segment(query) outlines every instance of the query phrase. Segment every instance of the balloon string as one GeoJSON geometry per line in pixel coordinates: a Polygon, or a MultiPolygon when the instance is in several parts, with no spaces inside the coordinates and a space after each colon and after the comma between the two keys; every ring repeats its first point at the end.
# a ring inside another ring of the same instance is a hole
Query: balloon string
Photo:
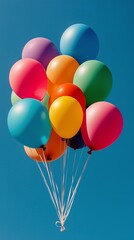
{"type": "Polygon", "coordinates": [[[62,169],[61,174],[62,178],[61,183],[61,198],[62,202],[61,200],[62,204],[62,208],[64,204],[64,200],[65,186],[66,172],[66,170],[65,172],[66,168],[66,157],[67,153],[65,153],[62,161],[62,169]]]}
{"type": "MultiPolygon", "coordinates": [[[[36,163],[37,165],[39,170],[45,184],[47,188],[53,203],[55,207],[56,207],[52,192],[51,193],[50,187],[43,172],[40,166],[40,165],[36,159],[36,163]]],[[[44,158],[43,160],[41,156],[38,152],[39,151],[36,151],[41,161],[44,162],[44,158]]],[[[31,147],[30,149],[33,154],[33,151],[31,147]]]]}
{"type": "MultiPolygon", "coordinates": [[[[73,177],[72,178],[71,186],[69,191],[67,201],[65,205],[65,191],[64,178],[62,179],[63,183],[62,181],[61,198],[61,203],[62,203],[61,207],[61,212],[60,221],[57,221],[56,224],[58,227],[62,227],[60,229],[60,231],[64,231],[65,229],[64,224],[69,214],[72,207],[77,190],[80,183],[88,162],[88,158],[89,160],[90,156],[88,156],[87,160],[86,160],[81,172],[80,177],[79,177],[77,182],[74,188],[74,191],[73,188],[74,180],[76,177],[80,162],[79,164],[79,162],[82,156],[82,153],[81,153],[75,173],[73,177]],[[63,203],[64,201],[64,205],[63,203]]],[[[67,171],[67,165],[64,164],[67,162],[63,162],[67,160],[66,158],[67,158],[65,154],[62,164],[63,164],[63,172],[62,171],[63,177],[65,176],[65,172],[64,171],[67,171]]],[[[76,153],[75,152],[74,160],[75,162],[76,154],[76,153]]],[[[73,164],[72,168],[74,168],[74,161],[73,164]]],[[[68,155],[68,152],[67,153],[68,155]]]]}
{"type": "Polygon", "coordinates": [[[57,196],[55,188],[54,182],[52,178],[52,175],[48,167],[47,161],[46,161],[44,152],[42,149],[43,155],[43,159],[42,156],[38,154],[46,170],[49,180],[50,185],[51,187],[51,191],[49,185],[41,168],[38,162],[37,163],[39,169],[42,176],[44,180],[44,182],[48,190],[53,203],[56,210],[57,214],[60,220],[60,209],[58,200],[59,198],[57,196]]]}
{"type": "MultiPolygon", "coordinates": [[[[63,226],[61,225],[65,225],[63,224],[62,223],[63,218],[64,220],[64,224],[66,220],[69,214],[73,204],[74,200],[78,187],[80,183],[85,170],[88,162],[88,160],[90,156],[89,156],[86,161],[83,167],[79,178],[73,191],[73,187],[74,179],[76,178],[76,174],[78,169],[75,172],[75,177],[72,178],[73,179],[71,183],[71,186],[68,193],[68,197],[66,202],[66,206],[65,204],[63,211],[61,211],[61,218],[59,223],[61,223],[60,225],[63,226]]],[[[81,153],[78,163],[79,166],[80,163],[79,162],[82,156],[82,155],[81,153]]],[[[75,152],[74,160],[75,162],[76,154],[75,152]]],[[[72,168],[74,168],[74,161],[73,163],[72,166],[73,164],[72,168]]],[[[78,168],[78,166],[76,167],[78,168]]],[[[63,186],[64,188],[64,185],[63,186]]]]}
{"type": "Polygon", "coordinates": [[[39,164],[37,160],[36,161],[36,162],[42,177],[47,188],[50,195],[52,201],[56,209],[56,207],[55,202],[51,191],[46,179],[39,164]]]}
{"type": "Polygon", "coordinates": [[[83,148],[81,152],[77,166],[75,171],[74,178],[75,181],[77,174],[80,164],[81,159],[83,154],[84,148],[83,148]]]}
{"type": "Polygon", "coordinates": [[[54,194],[57,204],[59,215],[59,219],[61,214],[61,212],[60,214],[61,204],[60,198],[59,195],[60,197],[58,186],[55,181],[54,176],[54,174],[51,167],[50,163],[49,162],[48,166],[50,173],[52,181],[52,185],[54,189],[54,194]]]}
{"type": "Polygon", "coordinates": [[[72,166],[73,164],[72,169],[72,178],[70,188],[68,194],[66,205],[67,206],[70,199],[71,194],[73,186],[74,178],[74,173],[73,173],[75,168],[76,156],[76,151],[74,151],[74,160],[72,166]]]}
{"type": "Polygon", "coordinates": [[[79,178],[72,193],[72,195],[67,206],[66,207],[65,213],[64,213],[66,217],[67,218],[69,214],[73,204],[76,193],[79,185],[82,179],[84,173],[87,166],[88,161],[90,157],[91,156],[89,156],[86,161],[83,167],[79,178]]]}
{"type": "Polygon", "coordinates": [[[76,177],[80,163],[81,158],[83,153],[83,151],[84,147],[81,152],[79,159],[76,154],[76,149],[74,152],[74,158],[72,170],[72,179],[69,191],[68,198],[67,197],[66,208],[68,205],[69,201],[70,201],[73,190],[73,186],[76,179],[76,177]],[[76,162],[77,164],[75,167],[76,162]],[[77,157],[77,162],[76,160],[77,157]],[[74,171],[75,168],[75,173],[74,171]]]}
{"type": "MultiPolygon", "coordinates": [[[[59,220],[60,218],[60,199],[57,194],[58,194],[56,190],[57,189],[58,191],[58,186],[56,189],[56,185],[54,179],[54,173],[53,175],[52,170],[49,163],[48,164],[46,160],[44,163],[43,161],[43,165],[45,162],[45,165],[44,165],[47,171],[47,173],[49,177],[49,179],[53,193],[54,198],[56,203],[56,208],[57,206],[56,211],[57,209],[59,220]]],[[[43,150],[44,159],[45,157],[44,151],[43,150]]]]}
{"type": "Polygon", "coordinates": [[[59,227],[61,232],[65,230],[64,224],[69,214],[73,204],[78,187],[80,183],[85,170],[87,166],[88,160],[90,158],[91,154],[89,154],[89,155],[83,166],[81,171],[79,171],[80,175],[77,181],[76,180],[77,174],[80,166],[79,166],[83,151],[83,148],[82,150],[79,158],[77,161],[76,150],[74,153],[74,161],[70,161],[72,162],[71,168],[72,166],[72,172],[71,185],[69,189],[66,188],[66,184],[69,183],[68,165],[70,156],[69,155],[69,149],[67,149],[66,153],[65,153],[61,162],[61,190],[58,186],[54,178],[54,173],[52,167],[51,162],[48,163],[46,160],[44,151],[42,150],[43,151],[42,156],[38,154],[42,162],[44,167],[45,167],[49,182],[47,180],[44,173],[41,168],[37,160],[36,162],[39,169],[42,177],[47,188],[52,201],[56,210],[57,215],[59,219],[60,220],[56,222],[56,226],[59,227]],[[74,186],[75,180],[76,184],[74,186]]]}
{"type": "Polygon", "coordinates": [[[64,214],[65,202],[65,194],[66,190],[67,176],[67,153],[68,155],[67,149],[62,159],[61,164],[61,216],[60,221],[62,224],[64,218],[64,214]]]}

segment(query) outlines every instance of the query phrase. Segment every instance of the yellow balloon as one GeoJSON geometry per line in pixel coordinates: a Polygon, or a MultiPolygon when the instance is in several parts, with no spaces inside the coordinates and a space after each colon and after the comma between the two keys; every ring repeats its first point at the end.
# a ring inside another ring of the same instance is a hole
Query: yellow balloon
{"type": "Polygon", "coordinates": [[[73,82],[73,78],[76,71],[79,66],[78,62],[72,57],[67,55],[59,55],[52,59],[48,65],[47,69],[46,71],[49,82],[55,85],[60,85],[58,84],[66,83],[70,82],[71,83],[73,82]]]}
{"type": "Polygon", "coordinates": [[[49,111],[49,115],[52,126],[55,131],[60,137],[65,138],[70,138],[76,135],[80,128],[83,120],[83,111],[81,106],[78,101],[74,98],[69,96],[64,96],[57,98],[51,105],[49,111]]]}

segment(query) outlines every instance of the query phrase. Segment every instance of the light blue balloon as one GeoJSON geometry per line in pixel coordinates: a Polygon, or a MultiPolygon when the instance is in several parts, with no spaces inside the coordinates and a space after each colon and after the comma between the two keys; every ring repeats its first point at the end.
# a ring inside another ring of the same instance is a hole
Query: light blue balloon
{"type": "Polygon", "coordinates": [[[25,98],[27,99],[23,99],[18,102],[10,109],[7,120],[8,127],[11,135],[21,143],[26,146],[33,148],[38,148],[46,144],[50,136],[52,128],[51,125],[49,118],[48,110],[44,107],[40,101],[30,98],[25,98]]]}
{"type": "Polygon", "coordinates": [[[61,53],[65,55],[69,55],[76,59],[80,64],[88,60],[95,59],[96,59],[99,49],[99,41],[97,36],[93,29],[88,26],[84,24],[74,24],[65,30],[61,37],[60,42],[60,49],[61,53]]]}

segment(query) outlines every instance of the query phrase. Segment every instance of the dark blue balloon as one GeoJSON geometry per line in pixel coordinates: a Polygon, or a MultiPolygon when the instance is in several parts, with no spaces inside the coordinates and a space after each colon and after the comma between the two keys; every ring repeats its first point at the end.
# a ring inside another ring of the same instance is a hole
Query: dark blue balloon
{"type": "Polygon", "coordinates": [[[21,100],[14,105],[10,110],[8,116],[7,122],[9,130],[11,135],[21,143],[26,146],[33,148],[38,148],[46,144],[50,136],[51,130],[52,129],[51,124],[49,119],[48,110],[44,107],[40,101],[34,99],[28,98],[21,100]]]}
{"type": "Polygon", "coordinates": [[[68,146],[74,149],[74,150],[82,148],[86,145],[85,144],[83,140],[81,135],[81,131],[79,131],[75,136],[71,138],[66,140],[68,146]]]}
{"type": "Polygon", "coordinates": [[[62,34],[60,42],[60,49],[61,53],[65,55],[69,55],[76,59],[80,64],[88,60],[95,59],[97,57],[99,49],[99,41],[97,36],[93,29],[88,26],[84,24],[75,24],[64,30],[66,31],[62,34]]]}

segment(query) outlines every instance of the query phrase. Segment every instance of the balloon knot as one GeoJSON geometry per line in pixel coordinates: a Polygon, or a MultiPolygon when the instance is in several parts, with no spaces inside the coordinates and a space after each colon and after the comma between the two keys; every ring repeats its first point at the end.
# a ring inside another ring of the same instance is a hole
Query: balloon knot
{"type": "Polygon", "coordinates": [[[53,160],[52,159],[49,154],[46,159],[49,161],[53,160]]]}
{"type": "Polygon", "coordinates": [[[64,221],[60,220],[62,221],[56,221],[55,225],[58,227],[59,227],[61,232],[65,231],[64,221]]]}
{"type": "Polygon", "coordinates": [[[60,229],[61,232],[65,231],[65,228],[63,224],[60,229]]]}
{"type": "Polygon", "coordinates": [[[61,138],[62,142],[63,141],[67,140],[65,138],[61,138]]]}
{"type": "Polygon", "coordinates": [[[40,147],[44,150],[46,150],[46,146],[44,145],[43,145],[40,147]]]}
{"type": "Polygon", "coordinates": [[[91,148],[88,152],[88,154],[90,154],[91,155],[93,150],[91,148]]]}

